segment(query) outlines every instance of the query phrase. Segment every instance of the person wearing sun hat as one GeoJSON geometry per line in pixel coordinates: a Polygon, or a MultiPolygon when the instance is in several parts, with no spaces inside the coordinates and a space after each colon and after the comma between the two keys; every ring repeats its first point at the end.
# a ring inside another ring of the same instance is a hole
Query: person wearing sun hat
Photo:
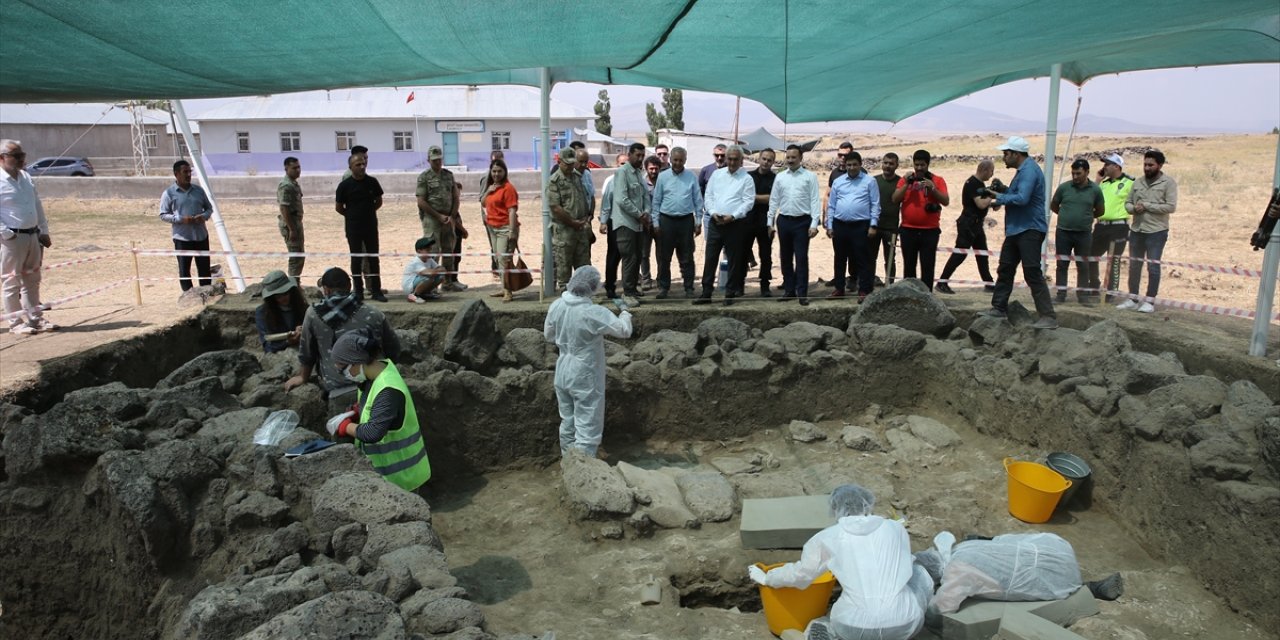
{"type": "Polygon", "coordinates": [[[263,351],[269,353],[282,351],[290,347],[297,347],[300,340],[303,320],[307,307],[305,299],[293,280],[283,270],[273,270],[263,277],[261,295],[263,302],[255,311],[255,321],[263,351]]]}
{"type": "Polygon", "coordinates": [[[980,197],[973,200],[978,208],[986,208],[996,203],[1005,207],[1005,239],[1001,249],[995,289],[992,298],[992,308],[979,313],[987,317],[1005,318],[1017,267],[1021,262],[1024,280],[1030,289],[1040,318],[1031,326],[1037,329],[1056,329],[1058,325],[1052,299],[1040,263],[1042,246],[1048,231],[1045,178],[1042,169],[1029,155],[1029,144],[1023,137],[1013,136],[999,147],[1006,167],[1016,169],[1016,173],[1006,192],[992,197],[980,197]]]}

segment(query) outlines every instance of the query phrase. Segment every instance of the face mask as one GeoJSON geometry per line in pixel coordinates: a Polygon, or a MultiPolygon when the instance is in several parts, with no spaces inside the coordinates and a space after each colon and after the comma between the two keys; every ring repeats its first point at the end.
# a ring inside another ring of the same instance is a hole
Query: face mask
{"type": "Polygon", "coordinates": [[[366,377],[362,366],[358,375],[351,375],[349,366],[348,368],[343,368],[342,373],[346,379],[356,384],[360,384],[366,381],[366,377]]]}

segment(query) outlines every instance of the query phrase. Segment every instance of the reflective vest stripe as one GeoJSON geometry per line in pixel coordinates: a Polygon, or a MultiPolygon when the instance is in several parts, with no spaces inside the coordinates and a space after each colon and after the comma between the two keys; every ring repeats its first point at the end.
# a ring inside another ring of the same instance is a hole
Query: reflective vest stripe
{"type": "Polygon", "coordinates": [[[363,448],[366,454],[388,454],[408,447],[422,440],[421,431],[415,431],[412,435],[397,441],[388,442],[384,441],[379,443],[368,443],[364,444],[363,448]]]}
{"type": "Polygon", "coordinates": [[[410,468],[417,464],[426,457],[426,453],[425,448],[421,448],[416,454],[409,458],[394,463],[388,466],[382,467],[375,467],[375,471],[382,475],[387,476],[395,474],[410,468]]]}

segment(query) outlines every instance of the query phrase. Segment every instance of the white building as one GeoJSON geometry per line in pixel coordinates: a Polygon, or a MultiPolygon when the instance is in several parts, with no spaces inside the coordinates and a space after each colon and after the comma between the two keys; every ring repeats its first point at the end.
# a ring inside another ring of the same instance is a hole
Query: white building
{"type": "MultiPolygon", "coordinates": [[[[370,150],[370,172],[419,171],[427,166],[426,151],[433,144],[443,148],[445,165],[483,171],[487,168],[491,150],[502,149],[510,170],[536,168],[540,143],[540,99],[538,90],[521,86],[450,86],[440,87],[346,89],[238,99],[195,115],[201,129],[201,147],[208,166],[214,174],[250,174],[278,172],[286,156],[298,157],[306,172],[338,172],[346,169],[350,147],[361,144],[370,150]]],[[[552,150],[568,145],[575,129],[590,129],[595,115],[554,99],[550,105],[552,150]]]]}
{"type": "Polygon", "coordinates": [[[669,148],[682,147],[686,150],[688,167],[697,169],[714,161],[713,150],[716,145],[723,144],[727,146],[735,143],[730,137],[708,134],[693,133],[672,129],[657,129],[657,135],[659,143],[668,145],[669,148]]]}

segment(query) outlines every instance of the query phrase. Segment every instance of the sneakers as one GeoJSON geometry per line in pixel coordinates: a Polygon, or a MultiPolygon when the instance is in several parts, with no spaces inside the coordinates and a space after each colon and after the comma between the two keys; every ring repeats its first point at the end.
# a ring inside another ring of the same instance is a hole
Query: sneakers
{"type": "Polygon", "coordinates": [[[425,304],[426,300],[417,296],[413,294],[409,294],[407,297],[407,300],[412,303],[419,304],[425,304]]]}
{"type": "Polygon", "coordinates": [[[799,304],[802,306],[808,306],[809,304],[809,298],[805,297],[803,297],[799,299],[799,304]]]}
{"type": "Polygon", "coordinates": [[[20,323],[11,324],[9,328],[9,333],[13,335],[33,335],[39,332],[36,328],[24,322],[18,322],[20,323]]]}
{"type": "Polygon", "coordinates": [[[1136,309],[1140,306],[1135,300],[1129,299],[1115,306],[1118,310],[1131,310],[1136,309]]]}
{"type": "Polygon", "coordinates": [[[1155,307],[1149,302],[1145,302],[1138,308],[1138,312],[1143,313],[1152,313],[1155,311],[1155,307]]]}
{"type": "Polygon", "coordinates": [[[698,305],[704,305],[712,303],[712,296],[708,294],[695,298],[691,304],[698,305]]]}
{"type": "Polygon", "coordinates": [[[1047,316],[1041,316],[1038,320],[1031,325],[1033,329],[1042,330],[1058,329],[1059,325],[1055,317],[1047,316]]]}
{"type": "Polygon", "coordinates": [[[825,617],[812,620],[805,630],[805,636],[806,640],[839,640],[831,631],[829,627],[829,619],[825,617]]]}
{"type": "Polygon", "coordinates": [[[934,287],[934,291],[945,294],[955,294],[954,290],[950,287],[948,283],[944,282],[937,282],[934,287]]]}
{"type": "Polygon", "coordinates": [[[380,291],[376,291],[371,295],[371,299],[378,302],[388,302],[388,298],[380,291]]]}
{"type": "Polygon", "coordinates": [[[38,317],[31,320],[28,324],[34,328],[38,332],[44,332],[57,330],[59,326],[42,317],[38,317]]]}
{"type": "Polygon", "coordinates": [[[656,294],[655,299],[662,300],[666,300],[669,296],[669,290],[665,289],[662,289],[656,294]]]}
{"type": "Polygon", "coordinates": [[[1007,318],[1007,312],[993,307],[979,312],[979,316],[995,318],[1007,318]]]}

